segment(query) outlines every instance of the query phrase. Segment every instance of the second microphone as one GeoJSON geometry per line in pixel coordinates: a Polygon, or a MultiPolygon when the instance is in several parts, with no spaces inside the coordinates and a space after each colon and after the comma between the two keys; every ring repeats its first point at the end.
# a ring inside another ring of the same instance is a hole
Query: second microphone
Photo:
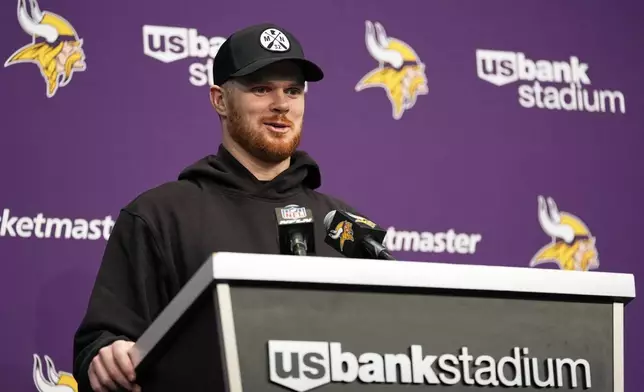
{"type": "Polygon", "coordinates": [[[310,209],[294,205],[288,205],[281,208],[276,208],[275,212],[278,225],[278,238],[281,254],[306,256],[308,254],[315,254],[314,227],[313,213],[310,209]]]}

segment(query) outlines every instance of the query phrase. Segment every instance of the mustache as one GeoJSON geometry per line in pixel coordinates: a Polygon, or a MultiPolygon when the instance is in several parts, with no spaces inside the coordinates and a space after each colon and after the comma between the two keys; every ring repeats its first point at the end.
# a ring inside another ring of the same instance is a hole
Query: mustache
{"type": "Polygon", "coordinates": [[[276,123],[280,123],[285,124],[290,127],[294,127],[294,122],[283,116],[271,116],[273,117],[264,118],[262,119],[262,123],[272,123],[270,122],[276,123]]]}

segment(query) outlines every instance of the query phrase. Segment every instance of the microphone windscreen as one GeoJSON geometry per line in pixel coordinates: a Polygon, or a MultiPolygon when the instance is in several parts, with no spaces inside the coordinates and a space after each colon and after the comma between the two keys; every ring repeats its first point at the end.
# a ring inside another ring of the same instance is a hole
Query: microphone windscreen
{"type": "Polygon", "coordinates": [[[331,224],[336,213],[336,210],[333,210],[328,213],[327,214],[324,219],[324,225],[326,230],[329,231],[331,227],[331,224]]]}

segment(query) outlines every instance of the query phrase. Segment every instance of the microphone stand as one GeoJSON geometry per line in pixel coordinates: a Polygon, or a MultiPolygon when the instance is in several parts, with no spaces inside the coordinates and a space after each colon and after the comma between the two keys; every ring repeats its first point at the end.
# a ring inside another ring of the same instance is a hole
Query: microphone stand
{"type": "Polygon", "coordinates": [[[294,232],[291,237],[291,251],[294,255],[303,256],[307,256],[307,247],[306,242],[301,232],[294,232]]]}

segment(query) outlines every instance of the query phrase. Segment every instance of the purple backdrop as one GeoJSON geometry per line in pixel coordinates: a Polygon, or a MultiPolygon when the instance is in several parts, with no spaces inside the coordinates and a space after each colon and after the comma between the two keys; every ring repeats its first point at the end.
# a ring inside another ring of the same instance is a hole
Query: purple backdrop
{"type": "MultiPolygon", "coordinates": [[[[10,391],[63,390],[72,364],[72,337],[82,315],[109,231],[120,207],[142,191],[175,177],[182,168],[216,149],[221,136],[217,118],[208,101],[208,64],[222,38],[244,25],[266,21],[277,22],[300,37],[308,56],[320,62],[326,73],[325,82],[309,86],[303,145],[323,167],[323,191],[338,195],[390,230],[386,244],[403,260],[530,267],[531,258],[552,240],[538,220],[538,196],[552,197],[562,214],[583,229],[582,221],[596,239],[599,264],[594,270],[642,274],[640,238],[644,235],[644,184],[642,180],[644,137],[644,52],[641,45],[643,4],[638,2],[546,5],[542,2],[429,2],[420,0],[355,2],[329,1],[303,7],[299,1],[236,3],[148,1],[124,3],[38,0],[42,15],[28,11],[21,25],[16,0],[0,5],[1,100],[3,117],[0,163],[0,257],[5,270],[0,279],[0,311],[5,339],[0,374],[10,391]],[[379,66],[366,45],[367,22],[380,23],[389,39],[386,49],[406,61],[417,61],[402,78],[378,71],[368,76],[372,88],[358,89],[360,80],[379,66]],[[33,40],[30,33],[40,24],[55,26],[50,46],[33,40]],[[36,377],[50,359],[59,373],[58,387],[45,387],[51,376],[36,377]],[[77,65],[69,81],[50,85],[69,60],[77,65]],[[82,43],[82,52],[64,37],[71,25],[82,43]],[[585,108],[568,110],[582,99],[585,108]],[[27,60],[41,59],[41,67],[27,60]],[[75,225],[65,238],[68,223],[75,225]]],[[[644,358],[641,331],[644,327],[643,302],[636,300],[626,308],[626,391],[635,390],[644,358]]],[[[534,268],[560,268],[564,264],[545,263],[534,268]]]]}

